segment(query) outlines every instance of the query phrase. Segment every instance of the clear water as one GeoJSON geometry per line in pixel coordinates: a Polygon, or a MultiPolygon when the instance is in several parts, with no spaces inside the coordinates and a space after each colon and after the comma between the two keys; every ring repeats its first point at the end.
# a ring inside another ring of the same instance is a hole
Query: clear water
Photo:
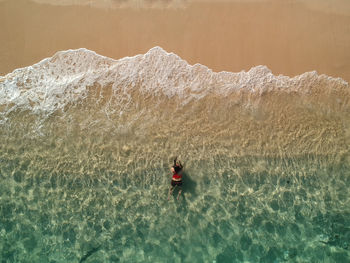
{"type": "MultiPolygon", "coordinates": [[[[0,153],[0,262],[313,262],[350,262],[350,155],[349,86],[337,79],[308,74],[291,79],[287,77],[276,77],[261,67],[244,74],[221,73],[220,79],[214,81],[214,73],[203,67],[191,67],[177,57],[157,52],[119,61],[93,56],[88,59],[96,64],[83,75],[78,72],[69,73],[68,66],[55,56],[49,66],[44,62],[29,69],[20,70],[0,79],[2,98],[2,113],[0,153]],[[179,156],[185,167],[183,194],[176,201],[176,191],[168,202],[167,197],[171,176],[169,169],[175,156],[179,156]],[[66,80],[59,83],[39,81],[40,71],[49,68],[56,80],[55,69],[60,68],[68,71],[59,75],[66,80]],[[112,74],[118,74],[117,86],[104,82],[112,74]],[[86,80],[93,75],[103,80],[86,80]],[[216,93],[221,86],[223,93],[216,93]],[[22,93],[16,96],[16,88],[22,93]]],[[[69,61],[82,60],[82,55],[90,55],[86,50],[75,53],[63,53],[69,61]]]]}

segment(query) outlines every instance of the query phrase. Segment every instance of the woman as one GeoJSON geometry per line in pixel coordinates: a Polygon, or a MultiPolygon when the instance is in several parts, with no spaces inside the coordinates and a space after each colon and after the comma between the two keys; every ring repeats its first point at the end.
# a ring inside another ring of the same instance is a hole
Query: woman
{"type": "Polygon", "coordinates": [[[180,161],[177,161],[177,156],[174,160],[174,164],[171,168],[172,174],[171,188],[170,186],[168,197],[168,201],[170,199],[170,195],[172,195],[173,191],[176,187],[180,187],[180,189],[178,193],[177,200],[178,200],[181,194],[182,190],[181,188],[182,184],[182,169],[183,167],[180,161]]]}

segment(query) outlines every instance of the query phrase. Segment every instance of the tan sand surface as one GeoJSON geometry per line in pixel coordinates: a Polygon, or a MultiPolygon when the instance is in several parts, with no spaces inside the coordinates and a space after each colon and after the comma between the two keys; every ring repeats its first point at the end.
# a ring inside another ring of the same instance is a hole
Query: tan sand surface
{"type": "Polygon", "coordinates": [[[10,72],[17,68],[30,65],[52,55],[59,50],[73,49],[83,47],[93,50],[100,54],[117,59],[123,57],[144,53],[154,46],[160,46],[166,50],[177,54],[192,64],[201,63],[216,71],[236,71],[247,70],[256,65],[267,65],[274,73],[292,76],[313,70],[350,81],[350,14],[349,1],[345,0],[332,1],[332,7],[325,0],[315,1],[290,0],[222,1],[177,1],[181,6],[164,5],[150,4],[149,8],[124,5],[124,8],[109,7],[97,8],[93,4],[77,5],[78,1],[72,1],[75,5],[52,5],[23,0],[1,0],[0,5],[0,76],[10,72]]]}

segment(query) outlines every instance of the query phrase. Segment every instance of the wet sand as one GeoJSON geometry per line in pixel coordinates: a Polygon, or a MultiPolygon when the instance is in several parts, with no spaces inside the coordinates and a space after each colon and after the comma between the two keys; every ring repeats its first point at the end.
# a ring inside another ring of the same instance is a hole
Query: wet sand
{"type": "Polygon", "coordinates": [[[246,70],[257,65],[266,65],[276,74],[282,74],[292,76],[313,70],[350,81],[350,14],[347,2],[339,0],[335,3],[338,8],[329,9],[325,1],[321,4],[311,1],[306,4],[301,1],[251,1],[247,2],[237,1],[188,1],[185,8],[98,8],[91,6],[58,6],[35,3],[27,0],[5,0],[0,2],[0,76],[10,72],[17,68],[27,66],[53,55],[57,51],[84,47],[95,51],[100,54],[117,59],[123,57],[144,53],[154,46],[160,46],[170,52],[174,52],[192,64],[201,63],[216,71],[236,71],[246,70]]]}

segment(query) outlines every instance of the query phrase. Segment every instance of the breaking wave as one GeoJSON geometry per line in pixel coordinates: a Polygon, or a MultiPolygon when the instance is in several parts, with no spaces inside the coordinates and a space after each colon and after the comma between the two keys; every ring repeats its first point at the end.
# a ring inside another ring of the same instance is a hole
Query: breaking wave
{"type": "MultiPolygon", "coordinates": [[[[341,79],[320,75],[315,72],[309,72],[292,78],[280,75],[276,76],[265,66],[257,66],[246,72],[233,73],[227,72],[215,72],[200,64],[190,65],[173,53],[168,53],[159,47],[155,47],[145,54],[118,60],[107,58],[85,49],[63,51],[32,66],[16,70],[0,79],[1,124],[5,124],[14,115],[18,116],[25,114],[35,115],[41,121],[52,115],[71,116],[78,114],[84,116],[86,125],[97,121],[115,127],[138,125],[144,127],[157,125],[160,132],[165,120],[182,129],[193,123],[202,123],[201,127],[194,127],[195,132],[199,132],[208,125],[208,135],[213,131],[216,135],[219,129],[224,136],[231,136],[231,140],[239,140],[251,149],[250,153],[265,151],[272,153],[279,147],[287,153],[316,153],[317,149],[324,149],[323,153],[334,153],[344,149],[344,141],[348,140],[349,129],[348,125],[350,89],[347,83],[341,79]],[[277,146],[271,150],[266,144],[277,146]],[[81,109],[74,110],[79,104],[81,109]],[[192,121],[184,121],[190,117],[192,121]]],[[[245,148],[243,144],[239,143],[240,148],[245,148]]]]}

